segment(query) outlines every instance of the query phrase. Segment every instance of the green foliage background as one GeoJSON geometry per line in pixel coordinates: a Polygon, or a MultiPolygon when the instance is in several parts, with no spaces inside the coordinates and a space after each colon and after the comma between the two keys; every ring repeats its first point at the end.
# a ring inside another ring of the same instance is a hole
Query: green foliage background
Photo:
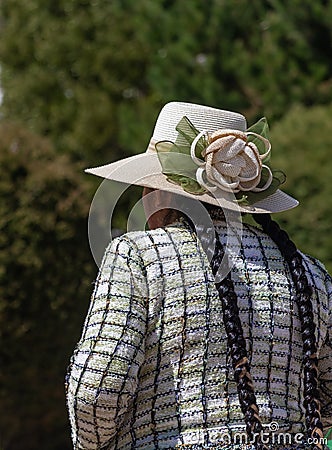
{"type": "MultiPolygon", "coordinates": [[[[286,172],[288,181],[284,189],[300,199],[303,206],[278,216],[278,220],[290,233],[300,249],[319,257],[332,272],[331,240],[330,236],[332,167],[331,156],[332,132],[332,0],[259,0],[252,2],[241,0],[61,0],[3,0],[0,4],[0,57],[2,98],[0,132],[1,194],[0,277],[0,410],[0,450],[34,449],[63,450],[71,448],[63,388],[63,380],[69,357],[78,338],[91,291],[96,269],[88,248],[87,221],[89,205],[99,180],[83,175],[83,168],[118,159],[144,150],[160,108],[169,100],[191,101],[245,113],[249,124],[265,114],[271,127],[272,164],[286,172]]],[[[125,229],[125,218],[131,203],[139,194],[135,190],[131,199],[121,201],[116,226],[125,229]]]]}

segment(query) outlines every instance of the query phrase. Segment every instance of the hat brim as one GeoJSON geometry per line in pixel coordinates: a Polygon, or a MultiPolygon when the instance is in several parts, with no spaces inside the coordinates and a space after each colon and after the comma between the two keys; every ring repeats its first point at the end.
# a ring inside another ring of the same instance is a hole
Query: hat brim
{"type": "Polygon", "coordinates": [[[197,195],[183,190],[182,187],[167,180],[166,176],[162,174],[159,160],[157,154],[153,152],[148,152],[141,154],[129,157],[116,162],[93,168],[86,169],[85,172],[107,179],[124,183],[137,185],[166,191],[178,194],[227,209],[250,213],[275,213],[285,211],[296,207],[299,203],[298,201],[284,192],[278,189],[275,193],[262,200],[250,206],[241,206],[236,202],[233,194],[229,194],[219,188],[216,192],[197,195]]]}

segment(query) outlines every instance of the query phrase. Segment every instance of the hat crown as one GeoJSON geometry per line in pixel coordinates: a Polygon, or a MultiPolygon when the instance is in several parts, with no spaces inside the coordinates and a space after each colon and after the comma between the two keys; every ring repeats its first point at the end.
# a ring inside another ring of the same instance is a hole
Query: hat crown
{"type": "Polygon", "coordinates": [[[161,111],[156,122],[152,138],[157,141],[166,140],[175,141],[178,134],[176,127],[181,119],[186,116],[199,131],[205,130],[211,132],[212,132],[222,129],[232,129],[241,131],[245,131],[247,129],[247,125],[245,117],[239,113],[222,110],[206,106],[183,102],[170,102],[165,105],[161,111]]]}

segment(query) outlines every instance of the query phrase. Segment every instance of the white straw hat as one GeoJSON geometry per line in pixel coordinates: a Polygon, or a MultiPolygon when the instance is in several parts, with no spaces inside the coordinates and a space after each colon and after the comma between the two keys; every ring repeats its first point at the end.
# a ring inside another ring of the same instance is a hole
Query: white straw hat
{"type": "MultiPolygon", "coordinates": [[[[85,169],[87,172],[107,179],[171,192],[225,208],[244,212],[257,213],[278,212],[288,210],[298,205],[298,201],[279,189],[254,203],[246,204],[237,200],[234,193],[247,194],[250,189],[244,187],[242,192],[241,186],[248,186],[240,175],[234,178],[217,173],[214,167],[210,166],[210,175],[217,178],[215,183],[211,182],[205,160],[196,157],[193,153],[198,142],[198,138],[191,146],[178,131],[179,122],[185,117],[201,135],[197,138],[209,136],[209,142],[221,138],[221,142],[228,144],[232,138],[232,148],[227,147],[228,157],[234,150],[238,157],[238,145],[248,146],[250,157],[257,154],[257,149],[253,153],[255,145],[245,142],[249,134],[255,134],[246,131],[247,127],[245,116],[237,113],[190,103],[172,102],[165,105],[161,111],[157,120],[150,143],[145,153],[126,158],[113,163],[94,168],[85,169]],[[198,186],[203,186],[202,193],[193,193],[186,190],[181,186],[162,173],[163,169],[157,144],[166,142],[170,145],[176,141],[176,145],[169,154],[172,159],[172,166],[175,166],[175,175],[177,163],[183,164],[183,161],[197,164],[197,175],[190,176],[198,186]],[[192,154],[184,154],[180,149],[180,154],[173,151],[186,145],[192,154]],[[225,179],[228,183],[227,186],[238,186],[234,190],[224,187],[225,179]]],[[[243,165],[243,158],[236,157],[232,160],[243,165]]],[[[235,170],[230,165],[226,162],[226,170],[235,170]]],[[[206,153],[210,152],[206,148],[206,153]]],[[[257,189],[261,191],[265,189],[257,189]]]]}

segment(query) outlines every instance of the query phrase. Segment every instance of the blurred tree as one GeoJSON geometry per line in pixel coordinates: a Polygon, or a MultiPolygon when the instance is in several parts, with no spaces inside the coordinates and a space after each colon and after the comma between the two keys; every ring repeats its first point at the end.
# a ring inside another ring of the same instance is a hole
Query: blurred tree
{"type": "MultiPolygon", "coordinates": [[[[23,3],[17,0],[3,0],[1,4],[2,26],[0,45],[0,57],[2,68],[2,83],[4,90],[3,115],[22,121],[36,131],[53,139],[58,149],[72,152],[96,164],[105,160],[105,151],[111,149],[114,156],[121,156],[121,138],[117,135],[122,125],[126,128],[126,119],[121,125],[122,103],[133,103],[133,111],[139,98],[146,95],[147,87],[143,76],[150,48],[149,42],[145,39],[147,23],[143,20],[146,8],[151,2],[113,1],[99,0],[95,1],[71,0],[55,2],[51,0],[28,0],[23,3]]],[[[141,115],[151,115],[151,111],[144,107],[144,98],[141,115]]],[[[144,145],[149,137],[145,136],[144,145]]]]}
{"type": "Polygon", "coordinates": [[[331,158],[332,138],[332,103],[331,105],[306,108],[302,106],[294,106],[278,123],[274,124],[271,131],[272,153],[271,162],[274,168],[279,168],[285,172],[287,176],[286,191],[293,195],[300,201],[300,205],[292,211],[278,215],[278,220],[291,235],[302,250],[318,258],[327,266],[328,270],[332,273],[332,250],[331,229],[332,215],[330,198],[332,198],[332,162],[331,158]]]}
{"type": "Polygon", "coordinates": [[[41,134],[49,135],[58,149],[72,152],[86,159],[89,164],[96,164],[145,149],[152,124],[160,105],[174,99],[204,103],[245,113],[250,121],[263,113],[271,117],[280,117],[293,101],[307,105],[331,102],[332,50],[332,0],[291,0],[259,0],[250,3],[245,0],[193,0],[185,2],[170,0],[64,0],[56,2],[49,0],[2,0],[0,7],[2,28],[0,43],[0,56],[4,94],[2,111],[5,116],[23,121],[41,134]]]}
{"type": "Polygon", "coordinates": [[[67,156],[57,156],[48,142],[13,124],[1,123],[0,128],[0,163],[2,170],[0,181],[0,302],[0,410],[0,449],[9,450],[44,448],[50,450],[70,448],[70,435],[66,412],[63,386],[65,369],[79,334],[96,270],[89,251],[86,233],[86,221],[89,205],[89,192],[81,177],[77,167],[71,163],[67,156]]]}
{"type": "Polygon", "coordinates": [[[227,109],[239,110],[252,120],[264,111],[269,116],[282,116],[285,109],[293,102],[301,102],[308,105],[316,103],[326,103],[332,100],[331,84],[332,80],[332,2],[323,0],[310,1],[259,0],[251,3],[244,0],[207,1],[193,0],[189,2],[160,2],[168,5],[156,21],[159,25],[151,31],[151,37],[161,45],[148,69],[147,76],[152,89],[167,100],[177,98],[210,104],[227,109]]]}

